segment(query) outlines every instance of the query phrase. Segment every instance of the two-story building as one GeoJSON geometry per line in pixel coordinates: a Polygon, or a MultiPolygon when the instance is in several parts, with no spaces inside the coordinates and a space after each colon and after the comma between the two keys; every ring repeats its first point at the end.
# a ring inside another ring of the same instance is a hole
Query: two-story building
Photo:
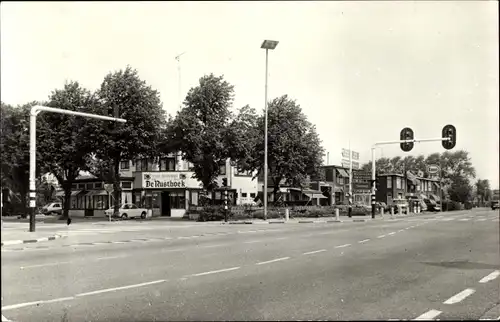
{"type": "MultiPolygon", "coordinates": [[[[190,205],[195,206],[202,204],[202,199],[209,199],[210,203],[221,204],[224,199],[224,194],[221,188],[212,191],[212,195],[206,195],[203,191],[202,183],[193,177],[194,172],[190,171],[192,165],[182,160],[178,155],[172,154],[167,157],[154,160],[148,159],[124,160],[120,162],[120,183],[121,191],[119,203],[133,203],[138,206],[152,210],[153,216],[183,217],[190,205]]],[[[102,179],[89,174],[78,177],[72,188],[70,211],[70,216],[104,216],[104,211],[110,206],[108,193],[104,189],[104,183],[102,179]]],[[[221,173],[216,180],[220,188],[224,177],[228,180],[228,199],[231,204],[248,204],[257,193],[257,180],[252,180],[252,175],[239,173],[228,159],[225,165],[221,165],[221,173]]],[[[59,191],[56,196],[63,197],[65,192],[59,191]]]]}
{"type": "Polygon", "coordinates": [[[414,176],[410,174],[405,177],[403,174],[390,173],[392,174],[388,174],[378,175],[377,177],[379,184],[376,194],[376,201],[385,203],[389,205],[393,203],[393,199],[405,199],[411,195],[420,199],[430,199],[439,202],[440,200],[440,187],[439,180],[414,176]]]}

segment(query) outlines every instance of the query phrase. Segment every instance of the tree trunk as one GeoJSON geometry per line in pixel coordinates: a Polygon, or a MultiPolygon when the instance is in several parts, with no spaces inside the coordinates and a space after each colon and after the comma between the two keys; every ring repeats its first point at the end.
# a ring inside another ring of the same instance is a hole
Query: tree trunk
{"type": "Polygon", "coordinates": [[[61,219],[65,219],[69,218],[69,212],[71,197],[71,191],[72,181],[66,180],[63,184],[64,195],[63,206],[63,211],[61,219]]]}

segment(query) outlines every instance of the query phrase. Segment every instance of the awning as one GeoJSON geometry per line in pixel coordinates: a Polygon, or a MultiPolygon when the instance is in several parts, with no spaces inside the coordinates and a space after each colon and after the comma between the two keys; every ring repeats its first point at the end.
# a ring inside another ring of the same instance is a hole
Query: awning
{"type": "Polygon", "coordinates": [[[426,200],[430,198],[429,197],[423,194],[420,194],[420,199],[426,200]]]}
{"type": "Polygon", "coordinates": [[[339,186],[335,186],[334,188],[334,192],[343,192],[343,188],[339,186]]]}
{"type": "Polygon", "coordinates": [[[313,199],[320,199],[327,198],[327,197],[323,195],[321,191],[308,189],[303,189],[302,192],[304,194],[310,198],[313,199]]]}
{"type": "Polygon", "coordinates": [[[432,183],[439,189],[440,187],[439,183],[435,182],[432,183]]]}
{"type": "MultiPolygon", "coordinates": [[[[65,196],[64,190],[60,191],[58,191],[55,196],[57,197],[61,197],[65,196]]],[[[71,196],[75,196],[82,192],[82,190],[78,190],[74,191],[71,191],[71,196]]]]}
{"type": "Polygon", "coordinates": [[[347,178],[349,178],[349,175],[346,170],[342,169],[337,169],[338,172],[340,176],[347,178]]]}
{"type": "MultiPolygon", "coordinates": [[[[288,189],[286,188],[279,188],[279,190],[278,191],[282,193],[288,193],[288,189]]],[[[268,193],[272,193],[274,192],[274,188],[270,188],[268,187],[267,191],[268,193]]]]}
{"type": "Polygon", "coordinates": [[[87,196],[106,196],[108,195],[107,191],[103,190],[93,190],[89,191],[86,195],[87,196]]]}
{"type": "Polygon", "coordinates": [[[438,197],[438,196],[434,194],[430,194],[430,198],[436,201],[440,201],[440,197],[438,197]]]}

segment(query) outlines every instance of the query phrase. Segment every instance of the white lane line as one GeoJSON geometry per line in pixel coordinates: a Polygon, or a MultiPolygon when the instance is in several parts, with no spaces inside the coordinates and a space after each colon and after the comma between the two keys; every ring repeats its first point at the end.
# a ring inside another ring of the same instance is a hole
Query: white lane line
{"type": "Polygon", "coordinates": [[[276,262],[290,259],[290,257],[282,257],[284,258],[279,258],[267,261],[261,262],[256,263],[256,265],[260,265],[276,262]]]}
{"type": "Polygon", "coordinates": [[[370,239],[365,239],[363,240],[357,242],[359,243],[364,243],[370,241],[370,239]]]}
{"type": "Polygon", "coordinates": [[[469,288],[453,296],[447,300],[442,303],[447,304],[454,304],[458,303],[462,301],[466,298],[476,292],[474,291],[476,290],[469,288]]]}
{"type": "Polygon", "coordinates": [[[392,232],[387,235],[392,235],[396,234],[396,232],[392,232]]]}
{"type": "Polygon", "coordinates": [[[29,306],[38,305],[48,303],[52,303],[70,300],[74,300],[74,297],[66,297],[62,298],[58,298],[50,300],[43,301],[38,301],[22,303],[6,306],[2,307],[1,310],[4,311],[16,309],[29,306]]]}
{"type": "Polygon", "coordinates": [[[441,311],[440,311],[432,309],[421,315],[415,319],[413,320],[431,320],[435,318],[441,314],[443,312],[441,311]]]}
{"type": "Polygon", "coordinates": [[[225,246],[222,244],[216,244],[218,245],[213,245],[203,246],[200,248],[212,248],[225,246]]]}
{"type": "Polygon", "coordinates": [[[480,218],[482,219],[477,219],[478,222],[486,221],[488,219],[486,218],[480,218]]]}
{"type": "Polygon", "coordinates": [[[240,267],[233,267],[231,268],[224,269],[218,270],[205,272],[191,275],[192,276],[202,276],[206,275],[219,273],[224,272],[236,270],[240,269],[240,267]]]}
{"type": "Polygon", "coordinates": [[[405,229],[402,229],[398,230],[398,232],[403,232],[404,230],[405,229]]]}
{"type": "Polygon", "coordinates": [[[96,260],[102,260],[115,259],[129,257],[126,255],[119,255],[115,256],[105,256],[96,258],[96,260]]]}
{"type": "Polygon", "coordinates": [[[469,218],[461,218],[463,219],[459,219],[459,221],[469,221],[469,218]]]}
{"type": "Polygon", "coordinates": [[[343,245],[337,246],[334,248],[342,248],[351,246],[351,244],[345,244],[343,245]]]}
{"type": "Polygon", "coordinates": [[[26,266],[21,266],[20,268],[21,270],[29,268],[36,268],[41,267],[54,266],[62,264],[68,264],[72,262],[68,261],[65,261],[67,262],[57,262],[41,264],[26,266]]]}
{"type": "Polygon", "coordinates": [[[281,237],[277,238],[274,239],[278,240],[284,240],[289,238],[287,237],[281,237]]]}
{"type": "Polygon", "coordinates": [[[9,320],[5,317],[2,315],[2,320],[0,321],[4,322],[8,322],[11,320],[9,320]]]}
{"type": "Polygon", "coordinates": [[[325,252],[326,250],[327,249],[322,249],[320,250],[312,251],[303,253],[303,255],[315,254],[316,253],[325,252]]]}
{"type": "Polygon", "coordinates": [[[500,276],[500,271],[498,270],[495,271],[484,277],[478,282],[481,283],[486,283],[490,281],[495,279],[500,276]]]}
{"type": "Polygon", "coordinates": [[[381,235],[376,238],[383,238],[387,236],[385,235],[381,235]]]}
{"type": "Polygon", "coordinates": [[[259,240],[255,240],[253,241],[248,241],[243,243],[248,244],[250,244],[254,243],[263,242],[259,240]]]}
{"type": "Polygon", "coordinates": [[[150,282],[143,283],[130,285],[120,287],[105,289],[90,292],[82,293],[75,295],[76,297],[80,297],[105,293],[134,288],[156,284],[157,284],[165,282],[167,281],[163,279],[162,280],[158,280],[150,282]]]}

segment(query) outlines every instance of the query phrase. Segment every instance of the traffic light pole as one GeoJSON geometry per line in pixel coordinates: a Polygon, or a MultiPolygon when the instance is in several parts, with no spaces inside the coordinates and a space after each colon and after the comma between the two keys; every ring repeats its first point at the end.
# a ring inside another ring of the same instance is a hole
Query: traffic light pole
{"type": "Polygon", "coordinates": [[[125,119],[118,118],[99,115],[79,112],[55,108],[36,105],[31,108],[30,113],[30,154],[29,177],[29,207],[30,209],[29,228],[30,233],[35,231],[36,191],[36,181],[35,183],[36,175],[36,118],[39,113],[43,111],[48,112],[86,117],[125,123],[125,119]]]}
{"type": "Polygon", "coordinates": [[[376,188],[376,163],[375,150],[378,146],[394,144],[409,143],[427,142],[446,141],[450,141],[450,138],[446,137],[447,138],[441,138],[419,139],[405,140],[387,141],[379,142],[375,143],[372,147],[372,181],[371,198],[372,214],[372,218],[375,218],[376,210],[376,200],[375,196],[376,188]]]}

